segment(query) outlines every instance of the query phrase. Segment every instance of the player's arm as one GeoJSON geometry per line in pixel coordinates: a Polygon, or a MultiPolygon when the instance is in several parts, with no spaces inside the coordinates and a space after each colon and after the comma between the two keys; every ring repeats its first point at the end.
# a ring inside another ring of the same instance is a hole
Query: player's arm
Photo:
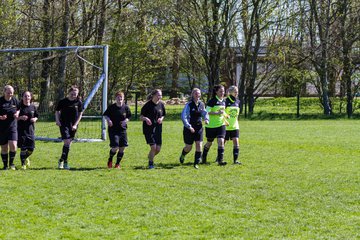
{"type": "Polygon", "coordinates": [[[20,111],[21,110],[17,110],[14,114],[15,115],[13,115],[15,119],[18,119],[20,111]]]}
{"type": "Polygon", "coordinates": [[[192,128],[191,124],[189,123],[190,117],[190,108],[188,103],[187,103],[184,108],[181,114],[181,119],[182,121],[184,126],[189,129],[192,128]]]}
{"type": "Polygon", "coordinates": [[[30,121],[34,123],[37,122],[39,114],[38,113],[37,109],[35,108],[34,114],[33,118],[30,119],[30,121]]]}
{"type": "Polygon", "coordinates": [[[165,107],[162,103],[162,116],[161,117],[157,119],[157,123],[159,124],[163,124],[162,123],[166,114],[165,107]]]}
{"type": "Polygon", "coordinates": [[[60,117],[60,113],[62,112],[58,111],[55,111],[55,116],[56,124],[57,126],[61,126],[60,117]]]}
{"type": "Polygon", "coordinates": [[[109,116],[105,115],[104,116],[105,120],[106,120],[109,127],[112,127],[113,126],[113,122],[111,120],[109,116]]]}
{"type": "Polygon", "coordinates": [[[205,124],[208,124],[209,122],[209,115],[205,108],[205,107],[202,103],[201,113],[202,117],[204,120],[205,124]]]}
{"type": "Polygon", "coordinates": [[[84,112],[80,112],[76,121],[73,126],[72,125],[73,130],[77,129],[77,127],[82,117],[83,113],[84,112]]]}
{"type": "Polygon", "coordinates": [[[152,125],[152,121],[147,117],[143,116],[145,115],[140,115],[140,119],[141,121],[145,121],[147,125],[151,126],[152,125]]]}

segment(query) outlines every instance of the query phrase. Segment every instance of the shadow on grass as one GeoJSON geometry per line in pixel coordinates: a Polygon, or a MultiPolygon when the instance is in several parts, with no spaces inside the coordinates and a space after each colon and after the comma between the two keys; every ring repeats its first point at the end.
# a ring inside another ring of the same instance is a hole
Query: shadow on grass
{"type": "MultiPolygon", "coordinates": [[[[193,166],[193,163],[191,162],[187,162],[183,164],[177,163],[163,163],[153,164],[155,165],[155,169],[172,169],[183,166],[193,166]]],[[[137,170],[147,170],[148,168],[148,166],[147,165],[144,165],[140,166],[135,166],[134,169],[137,170]]]]}
{"type": "Polygon", "coordinates": [[[63,169],[59,169],[56,167],[44,167],[36,168],[30,167],[32,168],[29,168],[25,171],[37,171],[50,170],[67,171],[90,171],[97,170],[108,169],[104,167],[99,167],[85,168],[81,167],[77,168],[73,167],[75,168],[71,168],[68,170],[63,169]]]}

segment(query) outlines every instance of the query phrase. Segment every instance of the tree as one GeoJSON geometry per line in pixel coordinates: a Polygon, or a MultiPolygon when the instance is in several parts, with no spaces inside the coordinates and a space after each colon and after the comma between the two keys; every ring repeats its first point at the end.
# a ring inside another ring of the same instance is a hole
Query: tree
{"type": "MultiPolygon", "coordinates": [[[[221,83],[220,74],[220,70],[225,42],[234,25],[235,17],[238,11],[238,6],[237,1],[233,0],[220,1],[214,0],[203,0],[201,1],[191,0],[183,4],[182,12],[183,12],[181,24],[182,29],[186,32],[189,42],[193,43],[200,52],[205,64],[206,70],[205,74],[208,80],[208,97],[209,97],[215,84],[221,83]]],[[[190,49],[190,47],[185,47],[185,49],[190,49]]],[[[188,54],[192,54],[190,51],[188,54]]]]}
{"type": "Polygon", "coordinates": [[[342,56],[341,56],[343,71],[342,79],[345,83],[346,89],[347,107],[346,109],[348,118],[352,117],[353,111],[353,100],[354,96],[352,82],[352,76],[354,72],[355,67],[354,60],[352,54],[352,49],[355,43],[360,40],[360,18],[359,11],[360,5],[357,1],[347,0],[340,0],[337,2],[339,10],[339,22],[340,38],[342,49],[342,56]]]}
{"type": "Polygon", "coordinates": [[[331,102],[329,96],[329,70],[330,34],[330,28],[334,21],[335,14],[331,0],[322,0],[318,1],[314,0],[309,0],[310,10],[309,28],[310,40],[310,48],[311,60],[315,69],[319,76],[319,85],[320,83],[319,91],[321,98],[321,103],[323,107],[324,113],[326,115],[332,114],[331,102]]]}

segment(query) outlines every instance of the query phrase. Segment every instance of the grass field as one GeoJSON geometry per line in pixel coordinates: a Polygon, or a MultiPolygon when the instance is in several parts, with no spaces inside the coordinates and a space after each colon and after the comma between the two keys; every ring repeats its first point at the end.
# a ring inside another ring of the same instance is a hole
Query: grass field
{"type": "MultiPolygon", "coordinates": [[[[360,146],[359,121],[351,120],[265,121],[245,121],[241,120],[241,156],[242,166],[228,165],[222,168],[213,163],[196,170],[192,167],[193,151],[187,156],[185,165],[178,164],[178,158],[182,148],[182,126],[180,121],[164,121],[164,142],[162,151],[155,159],[156,169],[148,171],[146,156],[149,149],[141,132],[141,123],[134,121],[129,124],[129,147],[126,151],[120,170],[106,168],[106,161],[109,149],[108,141],[100,143],[76,143],[72,145],[69,160],[72,170],[68,171],[56,169],[62,145],[58,143],[37,142],[37,147],[32,157],[32,168],[25,171],[0,171],[0,239],[360,239],[360,146]]],[[[227,143],[224,157],[229,163],[232,159],[232,144],[227,143]]],[[[215,160],[216,146],[209,152],[209,160],[215,160]]],[[[19,153],[15,162],[20,165],[19,153]]]]}

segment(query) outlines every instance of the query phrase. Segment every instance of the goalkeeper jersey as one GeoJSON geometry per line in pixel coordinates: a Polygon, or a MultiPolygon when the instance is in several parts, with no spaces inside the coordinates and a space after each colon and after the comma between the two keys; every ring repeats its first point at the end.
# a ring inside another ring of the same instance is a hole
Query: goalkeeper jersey
{"type": "MultiPolygon", "coordinates": [[[[217,112],[220,110],[224,110],[225,112],[225,100],[221,100],[215,96],[215,97],[209,100],[207,104],[206,110],[208,113],[211,112],[217,112]]],[[[215,128],[225,125],[225,118],[224,114],[219,115],[215,114],[209,114],[209,124],[208,124],[204,127],[211,128],[215,128]]]]}
{"type": "Polygon", "coordinates": [[[225,103],[226,103],[226,107],[225,111],[229,118],[227,120],[229,124],[229,125],[226,126],[226,130],[235,130],[239,129],[239,125],[238,118],[240,112],[239,103],[241,102],[234,97],[230,95],[230,96],[227,97],[225,103]]]}

